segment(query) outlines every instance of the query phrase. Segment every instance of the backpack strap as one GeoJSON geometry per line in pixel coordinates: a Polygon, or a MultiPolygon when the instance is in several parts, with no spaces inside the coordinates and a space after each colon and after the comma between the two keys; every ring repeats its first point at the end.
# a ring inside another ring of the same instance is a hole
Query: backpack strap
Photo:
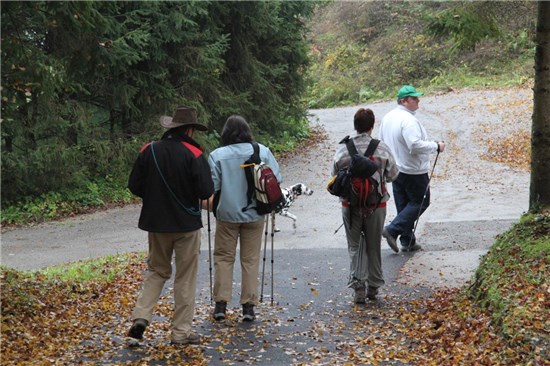
{"type": "Polygon", "coordinates": [[[259,164],[261,161],[259,153],[259,145],[255,142],[251,142],[253,149],[253,153],[248,160],[246,160],[242,166],[244,168],[247,185],[247,205],[242,208],[242,212],[247,211],[252,202],[255,192],[255,187],[253,171],[255,164],[259,164]]]}
{"type": "MultiPolygon", "coordinates": [[[[372,138],[364,154],[364,156],[369,157],[373,155],[380,142],[380,140],[372,138]]],[[[359,153],[352,139],[351,140],[348,135],[347,139],[342,140],[342,143],[346,143],[346,146],[351,157],[352,156],[359,153]]]]}
{"type": "Polygon", "coordinates": [[[349,135],[345,141],[343,139],[343,141],[346,145],[350,157],[358,153],[357,149],[352,139],[349,138],[349,135]]]}
{"type": "Polygon", "coordinates": [[[150,143],[151,151],[154,162],[158,172],[161,178],[168,190],[171,194],[175,200],[189,215],[196,216],[201,216],[201,212],[200,209],[192,208],[194,207],[189,208],[184,205],[178,198],[176,194],[174,192],[169,185],[162,172],[158,163],[155,152],[154,147],[154,141],[150,143]]]}
{"type": "Polygon", "coordinates": [[[350,136],[348,135],[342,139],[339,143],[339,144],[346,143],[347,143],[350,138],[350,136]]]}
{"type": "Polygon", "coordinates": [[[259,146],[257,142],[251,142],[251,143],[253,147],[253,154],[251,157],[253,163],[258,164],[261,162],[259,151],[259,146]]]}
{"type": "MultiPolygon", "coordinates": [[[[368,147],[364,155],[370,158],[374,153],[380,142],[380,140],[372,138],[370,142],[368,147]]],[[[382,194],[380,198],[376,204],[375,209],[376,209],[381,202],[384,196],[384,194],[385,184],[381,173],[379,168],[378,171],[380,174],[380,185],[382,190],[382,194]]]]}
{"type": "Polygon", "coordinates": [[[380,142],[380,140],[372,138],[370,142],[364,155],[367,157],[369,157],[373,155],[380,142]]]}

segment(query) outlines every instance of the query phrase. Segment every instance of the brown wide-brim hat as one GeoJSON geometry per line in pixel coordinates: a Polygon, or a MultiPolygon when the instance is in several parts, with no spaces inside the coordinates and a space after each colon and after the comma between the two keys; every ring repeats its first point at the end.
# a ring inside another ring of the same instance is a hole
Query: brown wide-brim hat
{"type": "Polygon", "coordinates": [[[173,117],[167,116],[160,116],[160,122],[161,126],[167,129],[170,129],[183,126],[188,126],[196,129],[202,131],[207,131],[208,127],[198,122],[197,117],[197,113],[196,109],[182,106],[181,106],[176,109],[176,111],[173,117]]]}

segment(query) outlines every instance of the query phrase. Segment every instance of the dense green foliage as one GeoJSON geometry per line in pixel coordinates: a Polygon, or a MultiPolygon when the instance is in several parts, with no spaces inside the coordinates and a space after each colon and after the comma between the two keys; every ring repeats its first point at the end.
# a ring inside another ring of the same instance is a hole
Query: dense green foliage
{"type": "Polygon", "coordinates": [[[443,38],[451,37],[453,44],[451,50],[455,51],[459,49],[467,49],[474,51],[477,44],[481,42],[485,39],[497,39],[500,35],[500,30],[494,12],[486,9],[490,3],[482,3],[482,5],[477,5],[471,2],[467,2],[439,11],[429,22],[427,28],[428,32],[443,38]]]}
{"type": "Polygon", "coordinates": [[[533,79],[534,42],[536,11],[536,3],[527,1],[497,2],[428,1],[424,2],[376,1],[372,2],[335,2],[318,9],[312,22],[311,47],[312,66],[310,70],[309,103],[314,108],[363,103],[383,98],[393,98],[401,85],[411,84],[421,87],[424,91],[445,90],[458,87],[516,85],[525,83],[533,79]]]}
{"type": "Polygon", "coordinates": [[[535,4],[529,1],[499,2],[304,2],[282,1],[256,2],[51,2],[9,2],[2,2],[2,224],[17,223],[58,217],[113,203],[124,203],[132,199],[125,188],[128,172],[139,148],[148,140],[159,138],[162,131],[158,124],[159,114],[172,115],[175,105],[189,105],[199,109],[199,119],[211,127],[210,133],[197,136],[208,151],[217,146],[222,125],[229,114],[240,113],[252,123],[256,138],[278,152],[291,149],[309,133],[305,117],[307,100],[309,107],[325,107],[366,102],[394,96],[399,85],[411,83],[428,92],[458,87],[525,84],[533,78],[535,4]],[[307,71],[307,98],[304,77],[307,71]]]}
{"type": "Polygon", "coordinates": [[[291,137],[289,143],[307,136],[306,109],[300,98],[304,88],[302,72],[308,63],[304,21],[312,12],[315,3],[278,1],[262,2],[176,2],[8,1],[1,4],[2,57],[2,210],[31,204],[37,210],[41,200],[55,203],[58,197],[64,201],[76,192],[93,202],[80,202],[82,206],[100,204],[103,198],[95,193],[112,189],[126,201],[123,192],[129,171],[140,146],[151,139],[159,138],[162,132],[158,124],[159,114],[171,115],[178,104],[198,108],[200,121],[210,126],[210,134],[198,137],[208,150],[217,146],[219,133],[226,118],[235,113],[245,116],[251,124],[258,140],[278,148],[281,141],[291,137]]]}

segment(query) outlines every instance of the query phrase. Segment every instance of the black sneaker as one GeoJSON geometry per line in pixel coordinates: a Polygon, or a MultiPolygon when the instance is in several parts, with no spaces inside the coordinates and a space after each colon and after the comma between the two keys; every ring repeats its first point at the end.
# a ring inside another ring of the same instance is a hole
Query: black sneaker
{"type": "Polygon", "coordinates": [[[133,323],[128,333],[128,337],[130,337],[139,340],[143,339],[143,335],[144,331],[148,325],[148,321],[146,319],[140,318],[136,318],[138,319],[134,319],[133,323]]]}
{"type": "Polygon", "coordinates": [[[386,240],[391,249],[396,253],[400,252],[399,251],[399,249],[397,245],[396,237],[393,236],[384,228],[382,232],[382,235],[386,240]]]}
{"type": "Polygon", "coordinates": [[[225,319],[226,317],[226,307],[227,303],[222,301],[220,302],[216,302],[213,316],[216,321],[220,321],[225,319]]]}
{"type": "Polygon", "coordinates": [[[414,244],[411,246],[402,247],[401,250],[404,252],[412,252],[417,251],[422,249],[421,245],[417,244],[414,244]]]}
{"type": "Polygon", "coordinates": [[[376,300],[376,297],[378,293],[378,288],[370,286],[369,285],[366,296],[370,300],[376,300]]]}
{"type": "Polygon", "coordinates": [[[254,306],[253,304],[247,303],[242,305],[243,309],[243,321],[252,321],[255,319],[254,306]]]}

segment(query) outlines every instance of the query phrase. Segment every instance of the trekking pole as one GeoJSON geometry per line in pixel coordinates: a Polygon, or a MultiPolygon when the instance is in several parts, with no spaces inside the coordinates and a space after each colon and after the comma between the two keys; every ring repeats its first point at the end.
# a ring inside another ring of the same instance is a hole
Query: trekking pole
{"type": "Polygon", "coordinates": [[[271,215],[272,224],[271,231],[271,306],[273,306],[274,300],[274,243],[275,223],[275,212],[272,212],[271,215]]]}
{"type": "Polygon", "coordinates": [[[213,293],[212,272],[212,261],[211,240],[211,232],[210,211],[210,201],[211,200],[207,199],[207,219],[208,235],[209,257],[209,268],[210,290],[210,301],[212,305],[213,299],[213,293]]]}
{"type": "Polygon", "coordinates": [[[439,154],[439,150],[436,155],[436,156],[430,176],[428,182],[427,186],[424,193],[419,210],[419,211],[410,239],[409,243],[409,247],[411,246],[415,233],[418,224],[419,218],[422,212],[422,208],[429,189],[430,187],[431,179],[432,179],[436,164],[440,153],[439,154]]]}
{"type": "Polygon", "coordinates": [[[341,228],[344,224],[343,222],[334,232],[333,235],[335,235],[341,228]]]}
{"type": "Polygon", "coordinates": [[[268,230],[269,216],[270,215],[266,215],[265,228],[264,246],[263,255],[262,275],[261,280],[261,286],[260,303],[264,302],[263,301],[264,282],[265,274],[266,254],[268,230]]]}

